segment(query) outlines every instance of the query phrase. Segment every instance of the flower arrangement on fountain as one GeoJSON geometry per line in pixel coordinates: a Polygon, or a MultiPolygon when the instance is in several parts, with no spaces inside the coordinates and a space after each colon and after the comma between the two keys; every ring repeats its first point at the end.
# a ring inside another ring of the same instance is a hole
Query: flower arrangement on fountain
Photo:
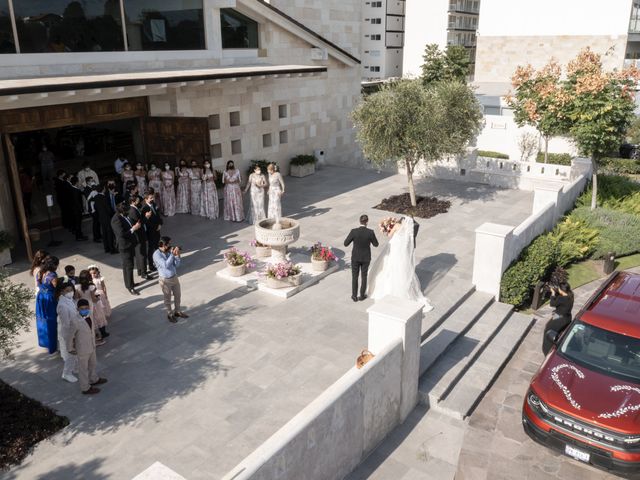
{"type": "Polygon", "coordinates": [[[234,247],[233,247],[223,255],[227,263],[231,276],[240,276],[245,274],[248,269],[255,267],[255,263],[249,253],[240,251],[234,247]]]}

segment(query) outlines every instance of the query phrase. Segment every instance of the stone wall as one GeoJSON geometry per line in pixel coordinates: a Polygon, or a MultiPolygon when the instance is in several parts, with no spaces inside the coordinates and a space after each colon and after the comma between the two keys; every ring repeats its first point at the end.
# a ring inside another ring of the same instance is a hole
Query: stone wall
{"type": "Polygon", "coordinates": [[[510,83],[510,79],[518,65],[529,63],[538,68],[544,65],[553,56],[561,65],[565,65],[571,60],[584,48],[589,47],[594,51],[602,55],[603,65],[606,69],[622,68],[623,64],[627,40],[627,35],[597,36],[570,36],[560,35],[538,36],[483,36],[479,35],[477,39],[477,52],[474,81],[479,82],[489,82],[510,83]]]}

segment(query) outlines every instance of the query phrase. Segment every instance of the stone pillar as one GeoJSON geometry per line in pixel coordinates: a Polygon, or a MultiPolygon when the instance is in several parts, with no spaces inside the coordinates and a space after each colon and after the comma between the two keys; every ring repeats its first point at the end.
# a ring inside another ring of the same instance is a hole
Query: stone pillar
{"type": "Polygon", "coordinates": [[[580,177],[581,175],[585,175],[587,178],[591,178],[593,166],[592,165],[591,159],[587,158],[580,157],[572,159],[571,168],[570,179],[573,181],[580,177]]]}
{"type": "Polygon", "coordinates": [[[403,353],[401,369],[401,400],[399,408],[399,421],[403,422],[417,404],[418,398],[418,391],[422,311],[422,304],[388,295],[366,310],[369,315],[368,342],[368,348],[375,356],[381,351],[393,340],[401,338],[403,342],[403,353]]]}
{"type": "Polygon", "coordinates": [[[563,212],[559,212],[560,196],[564,185],[560,184],[545,184],[543,185],[537,185],[534,187],[533,214],[537,213],[545,209],[549,203],[555,204],[554,221],[561,216],[563,212]]]}
{"type": "Polygon", "coordinates": [[[484,223],[475,230],[476,236],[472,282],[478,291],[492,294],[498,300],[500,291],[501,277],[508,264],[512,260],[510,249],[513,249],[513,231],[514,227],[490,223],[484,223]]]}

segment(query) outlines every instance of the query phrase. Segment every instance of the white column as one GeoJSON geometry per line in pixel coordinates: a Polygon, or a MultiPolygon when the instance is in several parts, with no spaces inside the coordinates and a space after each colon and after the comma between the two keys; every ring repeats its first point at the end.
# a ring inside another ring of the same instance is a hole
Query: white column
{"type": "Polygon", "coordinates": [[[367,310],[369,317],[368,340],[368,348],[375,356],[394,340],[401,337],[403,344],[403,355],[401,369],[401,401],[399,409],[399,418],[400,422],[404,421],[416,405],[418,400],[418,390],[422,309],[422,304],[394,297],[388,296],[377,302],[367,310]]]}
{"type": "Polygon", "coordinates": [[[475,230],[476,236],[472,282],[478,291],[492,294],[498,299],[500,290],[501,278],[503,273],[506,268],[509,261],[511,260],[509,250],[512,246],[513,231],[514,227],[490,223],[484,223],[475,230]]]}
{"type": "Polygon", "coordinates": [[[555,204],[554,221],[558,219],[561,215],[558,210],[560,196],[564,185],[562,184],[548,184],[544,185],[537,185],[534,187],[533,214],[537,213],[545,209],[549,203],[555,204]]]}

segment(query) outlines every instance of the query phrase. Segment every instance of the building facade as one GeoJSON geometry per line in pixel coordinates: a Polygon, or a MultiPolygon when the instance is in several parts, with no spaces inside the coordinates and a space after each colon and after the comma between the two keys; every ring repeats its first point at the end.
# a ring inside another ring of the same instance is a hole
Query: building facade
{"type": "MultiPolygon", "coordinates": [[[[42,215],[46,213],[45,196],[53,192],[51,180],[45,177],[38,153],[44,144],[55,154],[54,168],[76,173],[84,161],[89,161],[102,180],[115,175],[112,164],[118,153],[135,162],[176,165],[179,160],[210,160],[218,171],[231,159],[244,172],[252,158],[277,162],[285,175],[292,156],[317,152],[329,163],[357,165],[361,160],[348,115],[360,96],[360,58],[335,42],[352,37],[351,51],[358,52],[359,33],[334,31],[330,40],[273,4],[260,0],[108,0],[100,5],[66,0],[35,2],[0,0],[0,128],[4,150],[0,160],[0,228],[22,237],[29,252],[29,228],[46,229],[42,215]],[[34,193],[34,215],[27,218],[21,199],[21,169],[39,177],[39,186],[34,193]]],[[[359,24],[359,17],[346,10],[341,28],[359,24]]],[[[53,214],[58,217],[54,198],[53,214]]],[[[315,7],[321,17],[321,6],[315,7]]]]}
{"type": "Polygon", "coordinates": [[[362,78],[366,81],[380,80],[402,76],[402,70],[405,22],[405,0],[380,0],[378,1],[365,1],[362,10],[362,78]]]}
{"type": "Polygon", "coordinates": [[[426,44],[436,44],[443,49],[448,45],[456,45],[463,46],[468,50],[471,62],[470,76],[474,74],[476,51],[476,37],[480,12],[480,0],[431,0],[427,1],[409,0],[406,7],[405,46],[403,54],[403,75],[417,76],[421,75],[421,67],[426,44]]]}

